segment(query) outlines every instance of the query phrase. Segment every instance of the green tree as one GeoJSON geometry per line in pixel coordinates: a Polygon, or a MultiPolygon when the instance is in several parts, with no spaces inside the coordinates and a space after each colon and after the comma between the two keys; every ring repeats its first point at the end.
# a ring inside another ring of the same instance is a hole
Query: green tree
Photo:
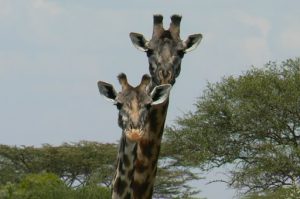
{"type": "Polygon", "coordinates": [[[0,198],[3,199],[64,199],[80,199],[84,198],[89,199],[107,199],[111,198],[110,193],[110,189],[94,185],[89,185],[82,187],[76,189],[68,187],[57,175],[49,173],[42,173],[40,174],[29,174],[24,177],[19,183],[11,184],[13,183],[8,183],[4,186],[0,186],[0,198]]]}
{"type": "Polygon", "coordinates": [[[85,198],[88,199],[111,199],[111,191],[109,188],[98,186],[95,184],[90,184],[77,189],[74,192],[74,196],[71,198],[69,199],[81,199],[85,198]]]}
{"type": "Polygon", "coordinates": [[[227,165],[231,165],[229,185],[249,193],[280,190],[287,187],[299,186],[300,172],[300,58],[287,60],[279,65],[271,61],[263,69],[253,68],[242,75],[238,77],[231,76],[223,79],[220,83],[209,84],[203,95],[197,100],[195,112],[190,112],[178,119],[175,125],[167,129],[166,138],[166,147],[173,156],[181,165],[190,166],[197,166],[208,170],[227,165]]]}
{"type": "Polygon", "coordinates": [[[71,144],[66,143],[60,146],[55,147],[50,145],[44,145],[43,147],[37,148],[29,146],[16,147],[12,147],[4,145],[0,145],[0,184],[4,184],[8,182],[18,182],[25,174],[47,172],[54,173],[64,180],[69,187],[86,185],[95,179],[94,175],[97,175],[97,183],[100,183],[105,186],[109,187],[114,170],[114,166],[117,148],[115,144],[102,144],[94,142],[86,142],[82,141],[82,142],[71,144]]]}
{"type": "Polygon", "coordinates": [[[195,174],[191,168],[186,167],[178,166],[176,162],[171,159],[171,156],[166,156],[163,149],[162,157],[160,158],[158,170],[154,187],[154,198],[190,198],[200,192],[199,188],[194,188],[187,183],[193,181],[201,179],[195,174]]]}
{"type": "MultiPolygon", "coordinates": [[[[42,147],[23,146],[19,147],[14,146],[0,145],[0,188],[2,184],[2,190],[12,190],[9,188],[14,188],[29,175],[34,174],[52,173],[58,176],[67,186],[77,192],[72,198],[90,195],[91,199],[98,196],[105,196],[111,193],[106,191],[110,188],[111,183],[115,170],[115,165],[117,154],[117,145],[113,144],[103,144],[94,142],[90,142],[80,141],[82,142],[70,144],[66,143],[60,146],[43,145],[42,147]]],[[[188,198],[199,191],[196,189],[192,189],[187,183],[198,178],[188,167],[181,167],[171,161],[166,161],[172,159],[172,153],[168,153],[168,151],[163,149],[154,192],[154,195],[161,198],[188,198]]]]}
{"type": "Polygon", "coordinates": [[[299,199],[300,197],[300,189],[299,187],[291,186],[290,187],[284,188],[279,188],[275,190],[267,190],[262,192],[249,194],[242,199],[299,199]]]}
{"type": "Polygon", "coordinates": [[[40,149],[44,155],[43,160],[42,168],[48,172],[54,173],[60,176],[64,180],[67,185],[71,187],[76,186],[83,186],[87,184],[94,183],[100,183],[105,186],[109,188],[111,182],[114,171],[114,167],[116,155],[117,147],[115,144],[103,144],[94,142],[90,142],[80,141],[82,142],[71,144],[66,143],[60,146],[56,147],[49,145],[45,145],[40,149]]]}
{"type": "Polygon", "coordinates": [[[38,199],[43,198],[47,199],[64,198],[69,198],[70,194],[69,189],[56,175],[47,173],[42,174],[32,174],[28,175],[21,180],[20,183],[16,184],[9,183],[1,187],[0,192],[0,197],[4,199],[38,199]]]}

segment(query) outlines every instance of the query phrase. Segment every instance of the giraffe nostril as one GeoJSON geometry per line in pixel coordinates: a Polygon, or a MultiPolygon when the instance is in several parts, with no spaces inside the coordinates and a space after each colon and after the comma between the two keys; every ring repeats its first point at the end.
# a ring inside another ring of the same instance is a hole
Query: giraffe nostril
{"type": "Polygon", "coordinates": [[[161,70],[160,69],[159,74],[160,79],[163,79],[163,71],[161,70]]]}
{"type": "Polygon", "coordinates": [[[168,78],[169,80],[172,76],[172,74],[171,70],[168,70],[168,78]]]}

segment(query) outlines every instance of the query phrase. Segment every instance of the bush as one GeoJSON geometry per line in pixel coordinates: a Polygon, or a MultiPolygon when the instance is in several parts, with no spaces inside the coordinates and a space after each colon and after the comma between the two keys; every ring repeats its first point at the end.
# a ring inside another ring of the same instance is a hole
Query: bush
{"type": "Polygon", "coordinates": [[[100,187],[96,185],[87,185],[77,189],[73,189],[66,186],[64,182],[56,175],[51,173],[43,173],[41,174],[31,174],[27,175],[18,183],[14,184],[8,183],[0,188],[0,198],[3,199],[84,199],[110,199],[110,192],[108,188],[100,187]]]}
{"type": "Polygon", "coordinates": [[[71,193],[69,188],[60,180],[58,176],[48,173],[41,174],[30,174],[26,176],[17,184],[13,184],[9,183],[2,187],[0,193],[0,197],[4,199],[42,199],[40,198],[47,199],[51,199],[68,198],[71,193]]]}
{"type": "Polygon", "coordinates": [[[85,186],[76,190],[75,191],[75,195],[73,199],[84,199],[82,198],[91,199],[110,199],[111,197],[111,193],[109,189],[107,188],[102,187],[95,185],[89,185],[85,186]]]}

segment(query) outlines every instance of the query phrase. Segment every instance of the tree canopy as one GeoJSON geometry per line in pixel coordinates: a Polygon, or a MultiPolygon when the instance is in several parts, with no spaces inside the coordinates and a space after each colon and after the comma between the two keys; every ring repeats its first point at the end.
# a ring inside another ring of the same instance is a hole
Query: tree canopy
{"type": "MultiPolygon", "coordinates": [[[[68,199],[85,198],[92,199],[97,198],[102,195],[102,199],[110,198],[110,186],[115,170],[115,164],[118,150],[116,144],[105,144],[93,142],[82,141],[78,143],[66,143],[59,146],[53,146],[46,144],[41,147],[23,146],[18,147],[14,146],[0,145],[0,198],[30,198],[34,195],[39,198],[64,198],[68,199]]],[[[154,190],[154,197],[165,198],[189,198],[200,191],[197,189],[193,189],[186,183],[199,178],[186,168],[171,164],[168,160],[171,154],[164,153],[161,157],[159,170],[154,190]]]]}
{"type": "Polygon", "coordinates": [[[82,142],[71,144],[66,143],[60,146],[56,147],[47,144],[42,147],[38,148],[27,146],[17,147],[13,147],[5,145],[0,145],[0,170],[1,178],[0,183],[5,183],[8,181],[18,181],[23,175],[31,173],[49,172],[54,173],[64,180],[68,187],[76,186],[79,186],[87,184],[92,180],[94,175],[98,175],[98,183],[102,183],[108,187],[111,181],[111,175],[107,175],[107,173],[114,173],[114,164],[116,152],[116,145],[112,144],[102,144],[94,142],[86,142],[82,141],[82,142]],[[99,176],[99,173],[105,173],[105,176],[99,176]]]}
{"type": "Polygon", "coordinates": [[[230,178],[228,185],[248,193],[262,195],[291,187],[299,187],[300,171],[300,58],[287,60],[279,64],[271,61],[262,68],[253,68],[238,77],[233,76],[225,77],[218,83],[208,84],[203,94],[199,97],[195,106],[196,110],[178,118],[175,125],[168,128],[166,135],[166,147],[172,153],[179,164],[199,167],[210,170],[216,167],[231,165],[230,178]]]}
{"type": "MultiPolygon", "coordinates": [[[[241,75],[225,77],[218,83],[209,83],[205,91],[197,100],[195,112],[190,112],[178,118],[175,125],[167,128],[162,146],[159,162],[159,167],[154,192],[154,198],[190,198],[200,191],[192,188],[187,182],[200,179],[198,175],[193,172],[195,167],[205,170],[230,165],[230,177],[227,182],[229,186],[243,191],[245,199],[260,198],[264,199],[276,197],[281,198],[300,198],[300,63],[300,58],[287,60],[279,64],[271,61],[262,68],[253,68],[241,75]]],[[[111,198],[109,189],[114,172],[117,153],[117,145],[82,141],[78,143],[66,143],[60,146],[52,146],[47,144],[40,147],[0,145],[0,198],[31,198],[35,196],[50,199],[58,197],[74,199],[82,197],[95,198],[111,198]]]]}

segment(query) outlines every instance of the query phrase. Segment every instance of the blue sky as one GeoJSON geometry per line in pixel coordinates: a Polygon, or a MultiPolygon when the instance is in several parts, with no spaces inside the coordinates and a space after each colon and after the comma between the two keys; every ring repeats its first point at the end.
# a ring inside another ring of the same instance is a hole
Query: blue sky
{"type": "MultiPolygon", "coordinates": [[[[148,72],[148,63],[145,55],[133,47],[129,38],[129,32],[141,32],[148,38],[152,35],[152,15],[156,13],[164,14],[164,25],[168,27],[170,14],[178,13],[182,15],[181,36],[185,40],[189,34],[202,33],[204,37],[198,48],[185,56],[182,65],[182,71],[172,91],[167,121],[170,126],[177,116],[194,109],[193,104],[200,95],[208,82],[215,82],[228,75],[240,75],[253,65],[260,67],[270,60],[279,62],[289,58],[294,58],[300,55],[300,1],[292,0],[254,0],[250,1],[236,0],[204,0],[198,1],[164,0],[142,1],[138,0],[118,1],[103,1],[89,0],[85,1],[49,0],[0,0],[0,122],[0,143],[14,145],[32,145],[39,146],[44,143],[58,145],[64,142],[87,140],[103,142],[115,142],[119,139],[121,131],[117,125],[117,109],[100,97],[96,83],[99,80],[110,82],[120,89],[116,76],[121,72],[125,72],[133,85],[138,84],[142,75],[148,72]]],[[[215,191],[205,191],[205,186],[202,193],[210,198],[220,198],[215,191]]],[[[222,192],[225,197],[232,198],[231,192],[222,192]]],[[[214,189],[216,185],[210,186],[207,190],[214,189]]]]}

